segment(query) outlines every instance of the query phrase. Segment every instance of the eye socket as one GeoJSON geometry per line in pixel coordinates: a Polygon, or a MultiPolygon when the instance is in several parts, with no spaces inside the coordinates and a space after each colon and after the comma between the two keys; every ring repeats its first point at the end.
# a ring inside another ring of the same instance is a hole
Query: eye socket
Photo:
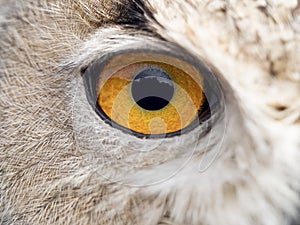
{"type": "Polygon", "coordinates": [[[141,138],[157,138],[170,137],[182,134],[192,130],[199,125],[210,118],[212,112],[210,107],[215,105],[216,96],[210,90],[208,95],[214,103],[210,106],[206,91],[211,89],[207,78],[212,75],[209,69],[186,52],[181,49],[179,56],[173,50],[169,52],[157,50],[155,51],[147,49],[133,49],[109,54],[96,61],[84,72],[83,77],[88,101],[100,117],[107,123],[116,128],[141,138]]]}

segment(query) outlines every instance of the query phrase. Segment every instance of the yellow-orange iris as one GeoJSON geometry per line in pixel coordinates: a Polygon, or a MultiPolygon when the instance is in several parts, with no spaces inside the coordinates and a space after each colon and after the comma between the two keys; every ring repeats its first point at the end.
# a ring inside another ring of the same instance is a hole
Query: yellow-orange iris
{"type": "Polygon", "coordinates": [[[100,81],[99,88],[98,104],[109,118],[113,121],[133,131],[143,134],[165,134],[179,131],[189,126],[197,117],[199,111],[205,100],[202,88],[202,80],[194,78],[180,69],[170,64],[147,61],[149,62],[142,62],[134,63],[123,68],[116,72],[105,81],[100,81]],[[139,106],[133,99],[131,91],[131,84],[135,76],[141,71],[146,68],[154,68],[160,68],[167,72],[174,84],[174,94],[168,105],[159,110],[153,111],[146,110],[139,106]]]}

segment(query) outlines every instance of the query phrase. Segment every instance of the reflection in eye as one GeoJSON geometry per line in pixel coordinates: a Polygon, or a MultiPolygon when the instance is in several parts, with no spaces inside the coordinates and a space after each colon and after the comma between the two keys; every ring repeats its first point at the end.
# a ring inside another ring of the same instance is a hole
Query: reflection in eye
{"type": "Polygon", "coordinates": [[[105,114],[112,120],[120,125],[138,133],[145,134],[163,134],[177,132],[187,127],[198,118],[198,112],[200,111],[205,99],[202,89],[202,83],[200,79],[197,81],[190,75],[172,65],[155,62],[139,62],[126,66],[115,73],[104,82],[99,84],[99,89],[98,104],[105,114]]]}

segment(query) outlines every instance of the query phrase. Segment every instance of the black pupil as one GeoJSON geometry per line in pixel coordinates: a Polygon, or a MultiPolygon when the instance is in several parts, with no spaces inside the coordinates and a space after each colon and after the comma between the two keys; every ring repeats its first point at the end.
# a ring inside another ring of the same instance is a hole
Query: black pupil
{"type": "Polygon", "coordinates": [[[132,83],[131,91],[133,98],[138,105],[143,109],[153,111],[162,109],[168,105],[174,94],[174,86],[173,82],[167,73],[163,70],[159,68],[150,68],[142,71],[136,76],[132,83]]]}

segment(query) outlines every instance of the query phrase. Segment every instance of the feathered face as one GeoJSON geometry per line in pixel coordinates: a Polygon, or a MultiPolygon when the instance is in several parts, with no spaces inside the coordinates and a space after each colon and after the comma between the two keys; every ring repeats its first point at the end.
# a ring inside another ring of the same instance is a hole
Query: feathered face
{"type": "Polygon", "coordinates": [[[0,1],[0,131],[0,224],[179,224],[272,225],[291,224],[297,220],[299,203],[300,145],[300,24],[299,1],[249,1],[147,0],[107,0],[0,1]]]}

